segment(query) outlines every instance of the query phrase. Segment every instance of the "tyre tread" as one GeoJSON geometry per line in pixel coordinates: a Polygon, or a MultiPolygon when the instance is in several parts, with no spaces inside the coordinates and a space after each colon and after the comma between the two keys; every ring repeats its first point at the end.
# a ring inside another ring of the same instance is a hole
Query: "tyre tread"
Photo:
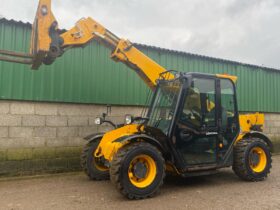
{"type": "Polygon", "coordinates": [[[149,198],[154,196],[158,194],[159,190],[163,183],[163,181],[165,177],[165,164],[164,167],[163,174],[159,184],[156,190],[155,190],[149,194],[145,195],[136,195],[127,191],[123,185],[122,185],[120,173],[121,165],[124,159],[129,152],[139,147],[146,147],[154,149],[158,154],[158,158],[159,156],[164,164],[165,160],[163,158],[161,153],[157,148],[150,144],[145,142],[138,142],[136,143],[130,144],[120,149],[119,150],[114,157],[112,163],[111,161],[110,173],[110,177],[111,181],[116,187],[119,192],[126,197],[130,199],[136,199],[136,200],[140,199],[149,198]]]}
{"type": "Polygon", "coordinates": [[[267,146],[266,142],[261,139],[257,138],[245,138],[239,141],[238,141],[234,147],[234,157],[233,170],[237,176],[244,180],[249,181],[261,181],[265,179],[270,172],[272,160],[271,157],[271,153],[269,149],[268,148],[269,153],[267,162],[268,166],[265,173],[264,172],[264,176],[259,177],[257,176],[253,176],[247,168],[246,161],[246,152],[249,146],[257,142],[261,143],[267,146]]]}
{"type": "Polygon", "coordinates": [[[106,173],[105,173],[102,171],[93,170],[95,171],[93,172],[92,173],[88,167],[89,163],[88,162],[89,154],[90,156],[89,151],[90,151],[92,147],[97,147],[97,146],[99,142],[93,141],[91,141],[84,145],[80,158],[80,164],[82,168],[85,173],[89,178],[91,180],[95,180],[99,181],[104,180],[108,180],[109,178],[109,171],[106,173]]]}

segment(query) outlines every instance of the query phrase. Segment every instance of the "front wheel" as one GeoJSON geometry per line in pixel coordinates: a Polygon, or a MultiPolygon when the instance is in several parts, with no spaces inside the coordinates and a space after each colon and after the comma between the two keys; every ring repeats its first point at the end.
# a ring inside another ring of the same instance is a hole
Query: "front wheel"
{"type": "Polygon", "coordinates": [[[98,146],[101,139],[102,138],[89,142],[84,146],[81,156],[81,166],[84,171],[89,178],[89,179],[94,180],[108,180],[109,178],[109,169],[101,163],[99,159],[94,157],[94,154],[98,146]]]}
{"type": "Polygon", "coordinates": [[[270,150],[268,146],[262,139],[256,138],[247,138],[241,140],[237,142],[234,148],[234,160],[233,169],[236,174],[237,175],[244,180],[249,181],[261,181],[265,179],[270,172],[272,160],[271,158],[271,154],[270,150]]]}
{"type": "Polygon", "coordinates": [[[123,195],[130,199],[140,199],[154,196],[158,192],[160,187],[163,183],[163,180],[165,176],[165,162],[159,150],[155,147],[148,143],[144,142],[140,142],[136,143],[130,144],[120,149],[115,155],[111,164],[110,171],[110,177],[112,182],[123,195]]]}

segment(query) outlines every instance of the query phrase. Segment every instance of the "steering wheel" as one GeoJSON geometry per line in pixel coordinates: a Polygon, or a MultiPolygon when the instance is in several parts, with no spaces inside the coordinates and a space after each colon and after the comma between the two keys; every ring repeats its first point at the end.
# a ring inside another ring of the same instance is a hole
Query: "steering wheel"
{"type": "Polygon", "coordinates": [[[183,141],[187,142],[191,140],[193,135],[191,134],[192,133],[184,129],[181,129],[179,133],[180,137],[183,141]]]}

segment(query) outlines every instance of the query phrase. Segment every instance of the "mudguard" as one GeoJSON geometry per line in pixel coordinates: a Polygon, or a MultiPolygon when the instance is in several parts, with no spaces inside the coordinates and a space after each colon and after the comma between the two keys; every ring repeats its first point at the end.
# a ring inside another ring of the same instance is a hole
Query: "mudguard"
{"type": "Polygon", "coordinates": [[[91,142],[103,137],[104,135],[104,133],[94,133],[92,134],[91,134],[83,138],[85,140],[89,142],[91,142]]]}
{"type": "Polygon", "coordinates": [[[165,145],[160,142],[154,138],[145,134],[135,134],[133,135],[125,136],[114,140],[114,142],[118,142],[124,144],[126,144],[130,142],[135,142],[140,140],[138,139],[140,139],[149,143],[155,146],[164,154],[168,152],[168,151],[165,145]]]}
{"type": "Polygon", "coordinates": [[[271,140],[270,140],[268,136],[261,132],[257,131],[251,131],[247,133],[243,136],[243,138],[250,137],[254,137],[259,138],[265,141],[269,147],[272,153],[273,151],[273,144],[271,140]]]}

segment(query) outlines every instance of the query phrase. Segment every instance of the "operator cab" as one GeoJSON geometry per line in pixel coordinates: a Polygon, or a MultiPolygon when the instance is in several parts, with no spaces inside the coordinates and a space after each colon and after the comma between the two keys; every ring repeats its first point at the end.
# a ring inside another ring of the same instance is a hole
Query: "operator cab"
{"type": "Polygon", "coordinates": [[[212,164],[216,169],[219,165],[232,164],[232,152],[231,148],[239,133],[239,122],[235,87],[234,80],[227,76],[205,74],[193,73],[176,73],[174,79],[170,80],[162,78],[158,82],[156,90],[151,101],[147,116],[148,120],[146,125],[160,130],[165,134],[169,142],[169,145],[174,154],[172,155],[176,161],[175,165],[179,168],[186,170],[202,165],[208,167],[212,164]]]}

